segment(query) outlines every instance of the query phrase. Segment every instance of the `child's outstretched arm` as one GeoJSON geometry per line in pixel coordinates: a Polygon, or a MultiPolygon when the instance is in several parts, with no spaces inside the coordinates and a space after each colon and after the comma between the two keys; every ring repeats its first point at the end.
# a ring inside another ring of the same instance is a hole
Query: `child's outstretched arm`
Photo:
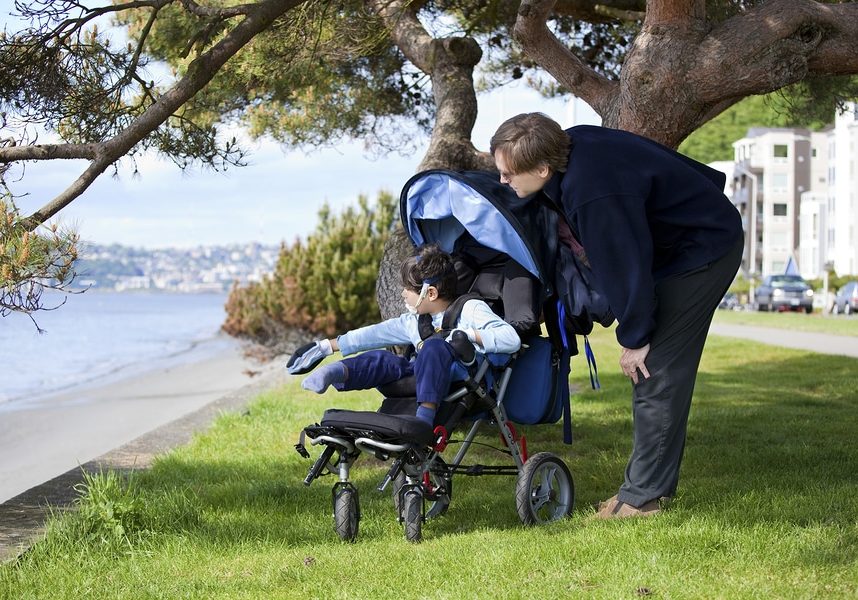
{"type": "Polygon", "coordinates": [[[417,320],[413,315],[404,314],[399,317],[393,318],[382,322],[352,330],[330,341],[337,343],[336,348],[345,356],[361,351],[382,348],[393,345],[414,343],[420,339],[418,333],[417,320]]]}

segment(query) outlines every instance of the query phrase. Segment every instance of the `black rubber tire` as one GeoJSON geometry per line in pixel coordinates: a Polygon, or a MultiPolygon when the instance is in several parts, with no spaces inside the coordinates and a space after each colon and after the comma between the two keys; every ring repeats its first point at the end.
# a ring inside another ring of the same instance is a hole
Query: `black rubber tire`
{"type": "Polygon", "coordinates": [[[421,542],[422,538],[422,507],[423,499],[421,493],[416,490],[408,490],[403,497],[403,511],[402,513],[406,540],[413,543],[421,542]]]}
{"type": "MultiPolygon", "coordinates": [[[[447,491],[446,496],[433,500],[427,499],[428,504],[425,518],[429,519],[437,517],[446,513],[449,507],[452,495],[452,478],[442,474],[446,472],[447,466],[442,459],[436,458],[433,462],[433,467],[430,471],[430,478],[433,484],[436,488],[443,485],[447,491]]],[[[406,480],[404,472],[400,471],[399,475],[393,480],[392,491],[392,495],[396,514],[400,515],[400,502],[401,492],[406,480]]]]}
{"type": "Polygon", "coordinates": [[[357,538],[359,527],[359,511],[357,494],[355,490],[345,487],[339,489],[336,493],[334,499],[334,516],[335,530],[338,535],[343,541],[352,542],[357,538]]]}
{"type": "Polygon", "coordinates": [[[574,484],[570,471],[562,460],[551,453],[543,452],[530,457],[526,463],[518,479],[516,489],[516,506],[519,517],[523,524],[532,525],[554,521],[567,517],[572,512],[574,505],[574,484]]]}
{"type": "Polygon", "coordinates": [[[812,314],[813,310],[813,308],[811,307],[805,307],[804,312],[807,314],[812,314]]]}

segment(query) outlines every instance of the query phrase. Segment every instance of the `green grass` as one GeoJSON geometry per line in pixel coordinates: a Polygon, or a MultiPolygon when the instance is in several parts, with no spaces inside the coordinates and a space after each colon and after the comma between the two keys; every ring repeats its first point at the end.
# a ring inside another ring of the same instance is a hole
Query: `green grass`
{"type": "Polygon", "coordinates": [[[766,312],[718,310],[715,315],[714,322],[719,323],[788,329],[798,331],[850,336],[858,336],[858,316],[852,315],[825,315],[817,311],[809,315],[797,312],[766,312]]]}
{"type": "MultiPolygon", "coordinates": [[[[621,481],[632,438],[628,384],[620,375],[611,331],[593,337],[604,390],[586,390],[586,367],[580,356],[573,361],[573,382],[581,391],[573,399],[575,445],[562,445],[560,424],[526,428],[530,451],[554,451],[567,461],[576,479],[577,505],[573,518],[544,527],[523,528],[515,512],[513,477],[458,477],[449,513],[424,525],[424,542],[415,546],[405,541],[388,493],[374,491],[386,468],[374,460],[363,457],[353,471],[363,510],[359,538],[353,545],[340,542],[332,529],[330,477],[306,487],[301,483],[311,463],[292,450],[301,427],[317,420],[325,407],[374,408],[378,399],[373,393],[328,394],[320,399],[293,384],[257,398],[246,415],[226,414],[190,444],[163,457],[123,489],[110,474],[89,479],[81,511],[53,520],[46,537],[17,561],[0,567],[0,598],[323,598],[839,598],[858,597],[858,447],[855,443],[858,402],[858,361],[776,348],[743,341],[711,338],[701,366],[678,497],[668,511],[653,519],[600,522],[590,520],[594,503],[613,494],[621,481]]],[[[479,460],[492,459],[492,450],[479,449],[479,460]]],[[[495,444],[495,434],[480,439],[495,444]]]]}

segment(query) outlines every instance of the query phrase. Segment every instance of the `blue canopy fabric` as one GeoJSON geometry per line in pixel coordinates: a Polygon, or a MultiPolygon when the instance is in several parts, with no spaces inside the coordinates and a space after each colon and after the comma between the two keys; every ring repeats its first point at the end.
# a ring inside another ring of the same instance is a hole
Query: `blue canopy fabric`
{"type": "Polygon", "coordinates": [[[532,250],[523,238],[513,216],[500,205],[500,201],[490,199],[457,177],[454,172],[442,171],[427,171],[412,178],[405,186],[401,200],[402,219],[407,233],[415,244],[436,243],[446,252],[452,252],[456,240],[466,231],[478,242],[486,247],[506,254],[540,280],[545,280],[532,250]]]}

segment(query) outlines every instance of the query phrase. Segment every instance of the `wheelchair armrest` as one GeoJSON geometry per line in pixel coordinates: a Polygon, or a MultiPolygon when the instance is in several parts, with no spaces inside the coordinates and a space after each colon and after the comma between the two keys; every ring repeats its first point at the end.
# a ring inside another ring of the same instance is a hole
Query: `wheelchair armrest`
{"type": "Polygon", "coordinates": [[[469,366],[473,364],[476,356],[476,350],[474,346],[468,338],[465,332],[458,330],[453,332],[452,336],[449,343],[453,349],[457,357],[464,365],[469,366]]]}

